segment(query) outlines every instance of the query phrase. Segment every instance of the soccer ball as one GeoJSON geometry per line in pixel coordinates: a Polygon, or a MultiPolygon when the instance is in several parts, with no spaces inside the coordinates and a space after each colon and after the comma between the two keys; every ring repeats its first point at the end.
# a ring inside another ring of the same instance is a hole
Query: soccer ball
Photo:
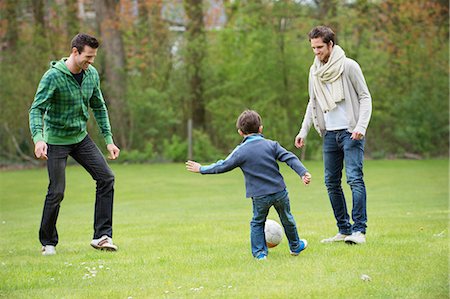
{"type": "Polygon", "coordinates": [[[280,224],[273,220],[269,219],[267,219],[265,223],[265,227],[264,229],[266,242],[268,247],[272,248],[276,246],[281,242],[283,234],[283,230],[280,224]]]}

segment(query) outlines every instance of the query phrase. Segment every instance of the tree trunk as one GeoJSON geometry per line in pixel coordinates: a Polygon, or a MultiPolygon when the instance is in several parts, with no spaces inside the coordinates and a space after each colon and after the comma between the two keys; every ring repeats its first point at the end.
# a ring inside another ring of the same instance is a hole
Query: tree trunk
{"type": "Polygon", "coordinates": [[[107,102],[115,141],[119,146],[125,149],[128,148],[128,142],[127,133],[130,126],[129,119],[129,111],[125,100],[126,86],[125,53],[121,32],[119,28],[120,8],[120,0],[96,0],[95,7],[96,17],[100,34],[100,43],[101,41],[100,51],[104,51],[105,57],[103,68],[106,80],[102,88],[107,102]]]}
{"type": "Polygon", "coordinates": [[[66,1],[65,7],[66,11],[66,31],[69,38],[69,39],[73,38],[76,34],[81,33],[79,32],[80,28],[80,22],[78,14],[78,1],[66,1]]]}
{"type": "Polygon", "coordinates": [[[33,15],[35,23],[35,24],[40,26],[43,31],[45,31],[44,8],[44,1],[42,0],[34,0],[33,2],[32,0],[33,15]]]}
{"type": "Polygon", "coordinates": [[[338,44],[338,42],[339,23],[336,18],[337,18],[337,14],[338,2],[337,0],[315,0],[315,2],[319,7],[318,14],[319,20],[326,20],[326,23],[322,24],[329,27],[335,32],[336,36],[336,44],[338,44]]]}
{"type": "Polygon", "coordinates": [[[186,61],[188,72],[190,87],[190,93],[189,98],[191,114],[194,128],[203,129],[205,128],[206,111],[203,92],[204,92],[202,76],[202,66],[206,51],[206,42],[204,28],[202,0],[186,0],[184,6],[189,20],[187,28],[187,56],[186,61]]]}
{"type": "Polygon", "coordinates": [[[15,0],[7,0],[5,3],[5,11],[2,17],[5,17],[7,22],[6,30],[5,39],[6,44],[2,48],[1,50],[8,49],[14,50],[16,47],[18,39],[18,27],[16,7],[17,3],[15,0]]]}

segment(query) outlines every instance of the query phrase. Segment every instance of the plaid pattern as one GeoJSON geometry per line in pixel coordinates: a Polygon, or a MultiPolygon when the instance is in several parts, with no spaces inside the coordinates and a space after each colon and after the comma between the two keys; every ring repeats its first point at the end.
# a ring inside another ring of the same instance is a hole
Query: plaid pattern
{"type": "Polygon", "coordinates": [[[92,65],[87,69],[83,77],[82,85],[80,86],[68,69],[64,62],[67,58],[64,58],[59,61],[52,62],[49,70],[45,73],[40,82],[33,102],[29,111],[29,119],[30,129],[34,142],[44,141],[50,144],[72,144],[80,142],[87,134],[86,128],[89,117],[88,107],[92,109],[95,118],[102,134],[105,139],[106,144],[113,143],[111,129],[106,105],[101,92],[99,76],[97,71],[92,65]]]}

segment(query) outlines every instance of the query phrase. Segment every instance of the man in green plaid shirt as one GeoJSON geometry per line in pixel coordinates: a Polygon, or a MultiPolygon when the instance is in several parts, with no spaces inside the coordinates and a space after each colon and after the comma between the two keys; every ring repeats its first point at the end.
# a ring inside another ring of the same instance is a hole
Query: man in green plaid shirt
{"type": "Polygon", "coordinates": [[[52,255],[57,254],[55,248],[58,242],[58,236],[56,224],[61,202],[64,196],[65,184],[65,170],[69,154],[88,171],[97,184],[94,220],[94,234],[91,245],[97,249],[116,251],[118,247],[112,243],[112,218],[114,187],[114,175],[101,152],[89,136],[86,128],[89,117],[89,108],[91,108],[106,143],[110,159],[117,159],[120,151],[113,141],[107,109],[100,88],[100,82],[98,72],[92,65],[96,56],[99,43],[94,37],[86,34],[78,34],[72,39],[70,57],[51,62],[49,70],[45,73],[40,82],[33,102],[29,111],[29,120],[32,137],[35,144],[35,154],[37,158],[47,160],[47,166],[49,177],[49,184],[44,206],[39,235],[43,255],[52,255]]]}

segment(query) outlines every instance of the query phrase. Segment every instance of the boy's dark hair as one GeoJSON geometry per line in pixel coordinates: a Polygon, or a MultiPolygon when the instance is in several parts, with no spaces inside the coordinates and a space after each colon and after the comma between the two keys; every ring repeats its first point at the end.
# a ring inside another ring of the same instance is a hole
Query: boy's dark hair
{"type": "Polygon", "coordinates": [[[256,111],[250,110],[244,110],[238,118],[236,124],[237,129],[241,130],[242,133],[247,134],[258,133],[259,131],[259,127],[262,126],[262,120],[260,116],[256,111]]]}
{"type": "Polygon", "coordinates": [[[77,49],[80,54],[83,52],[84,48],[86,45],[94,49],[96,49],[99,47],[99,43],[97,39],[94,37],[87,34],[81,33],[79,33],[72,39],[71,44],[71,50],[73,47],[77,48],[77,49]]]}
{"type": "Polygon", "coordinates": [[[333,42],[333,47],[336,43],[335,42],[335,34],[332,30],[331,28],[324,26],[316,26],[318,27],[314,27],[308,34],[309,40],[317,38],[322,38],[323,42],[327,44],[331,41],[333,42]]]}

